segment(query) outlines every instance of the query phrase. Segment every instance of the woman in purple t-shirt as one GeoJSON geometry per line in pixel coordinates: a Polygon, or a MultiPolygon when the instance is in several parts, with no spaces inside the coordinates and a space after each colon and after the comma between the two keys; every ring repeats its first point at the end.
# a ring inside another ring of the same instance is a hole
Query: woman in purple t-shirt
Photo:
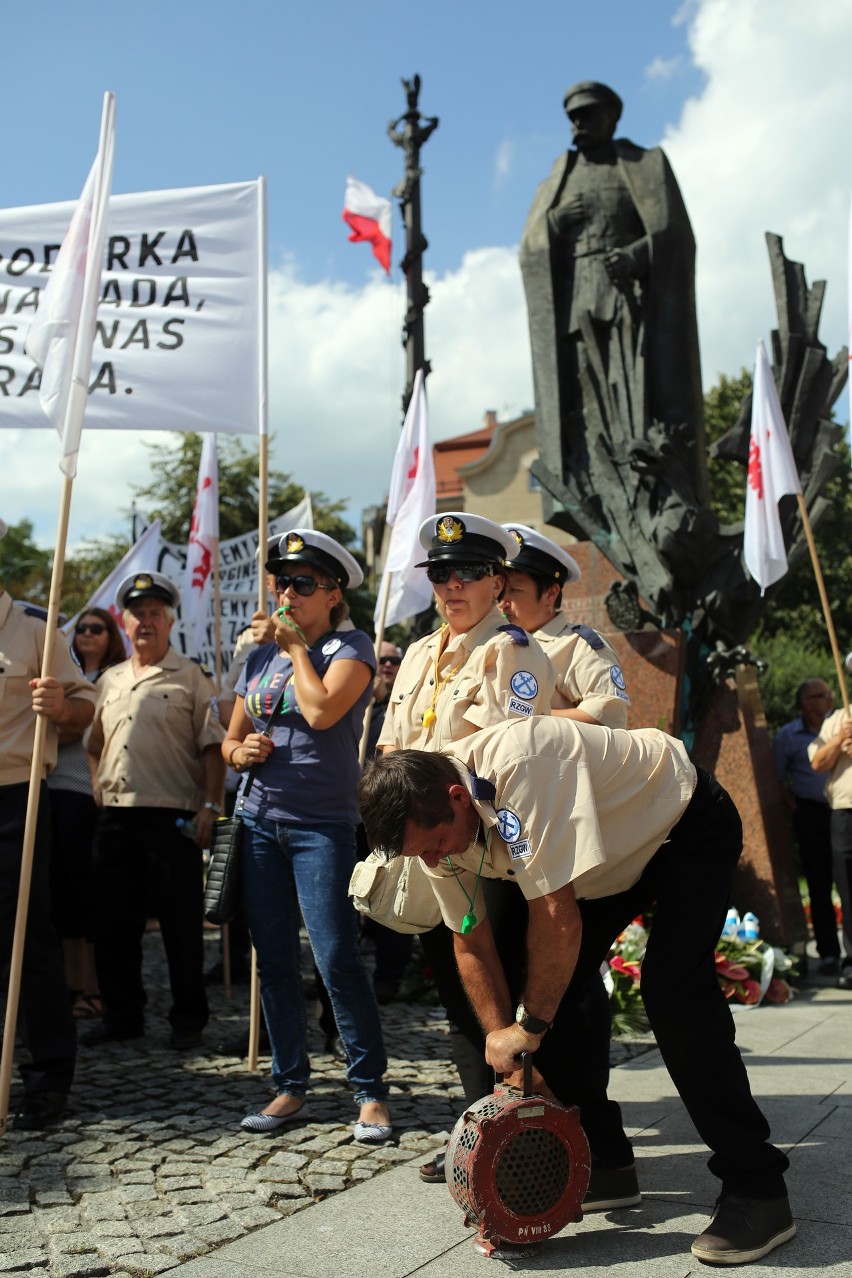
{"type": "Polygon", "coordinates": [[[252,653],[236,686],[236,703],[222,750],[229,765],[242,773],[257,764],[256,777],[240,809],[244,817],[243,886],[253,943],[257,951],[262,1003],[272,1048],[272,1073],[277,1095],[260,1113],[248,1115],[241,1124],[247,1131],[268,1133],[303,1114],[310,1073],[305,1008],[299,968],[300,909],[319,971],[329,995],[347,1059],[347,1076],[361,1110],[355,1126],[355,1140],[377,1144],[391,1135],[383,1075],[387,1064],[376,1000],[357,948],[357,917],[348,899],[348,884],[355,861],[355,829],[358,822],[358,745],[375,669],[374,649],[367,635],[355,629],[338,629],[348,614],[342,588],[359,585],[364,578],[355,559],[333,539],[315,530],[295,529],[281,537],[278,556],[265,565],[275,577],[279,606],[275,616],[275,640],[252,653]],[[263,732],[272,713],[271,736],[263,732]]]}

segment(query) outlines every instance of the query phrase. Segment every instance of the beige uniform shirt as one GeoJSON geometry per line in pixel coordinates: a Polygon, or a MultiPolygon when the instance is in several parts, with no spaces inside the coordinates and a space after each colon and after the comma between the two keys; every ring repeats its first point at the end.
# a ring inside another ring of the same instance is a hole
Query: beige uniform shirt
{"type": "Polygon", "coordinates": [[[100,680],[94,720],[83,741],[89,753],[100,754],[98,780],[102,788],[104,807],[146,806],[198,810],[204,802],[204,772],[201,752],[207,747],[221,744],[225,734],[216,715],[212,682],[195,663],[170,648],[160,664],[146,667],[136,676],[130,659],[106,671],[100,680]]]}
{"type": "MultiPolygon", "coordinates": [[[[828,778],[825,791],[827,800],[831,809],[852,809],[852,756],[841,753],[828,778]]],[[[830,743],[840,730],[846,712],[842,708],[835,711],[826,718],[821,726],[819,734],[808,746],[808,757],[812,760],[817,750],[830,743]]]]}
{"type": "Polygon", "coordinates": [[[550,709],[581,709],[608,728],[626,728],[630,703],[618,657],[613,648],[596,632],[592,632],[600,646],[596,648],[572,629],[572,622],[562,613],[558,613],[534,634],[557,672],[557,689],[550,709]]]}
{"type": "MultiPolygon", "coordinates": [[[[8,593],[0,591],[0,786],[29,782],[32,761],[36,718],[32,708],[32,693],[28,681],[40,677],[46,627],[44,620],[28,614],[14,603],[8,593]]],[[[61,683],[66,697],[95,702],[98,693],[84,678],[72,658],[67,642],[61,633],[57,633],[51,675],[61,683]]],[[[44,757],[44,777],[55,767],[58,745],[57,729],[54,722],[48,718],[44,757]]]]}
{"type": "Polygon", "coordinates": [[[246,663],[249,654],[255,647],[251,627],[239,633],[228,670],[223,678],[220,696],[220,700],[227,701],[236,701],[236,683],[246,663]]]}
{"type": "Polygon", "coordinates": [[[459,932],[470,899],[475,896],[474,911],[480,921],[487,911],[476,881],[480,863],[484,877],[516,880],[527,899],[540,898],[572,882],[577,898],[598,898],[623,892],[634,885],[691,800],[697,776],[682,743],[656,729],[612,730],[551,716],[487,729],[444,750],[459,763],[461,777],[472,790],[486,839],[484,859],[482,838],[463,854],[424,872],[430,878],[446,925],[459,932]]]}
{"type": "MultiPolygon", "coordinates": [[[[508,624],[496,606],[475,626],[461,636],[450,638],[438,662],[439,691],[435,697],[435,664],[445,627],[415,643],[407,650],[394,683],[378,745],[384,747],[438,750],[487,726],[548,714],[556,684],[556,674],[536,639],[530,636],[528,644],[515,642],[512,631],[500,630],[508,624]],[[437,721],[425,727],[423,717],[433,703],[437,721]]],[[[527,636],[513,628],[514,635],[527,636]]]]}

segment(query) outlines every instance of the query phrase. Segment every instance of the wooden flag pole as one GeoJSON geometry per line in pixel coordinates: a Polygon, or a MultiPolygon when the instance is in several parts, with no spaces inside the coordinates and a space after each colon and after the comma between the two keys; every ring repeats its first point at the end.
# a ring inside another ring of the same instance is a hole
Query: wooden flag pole
{"type": "MultiPolygon", "coordinates": [[[[2,1049],[0,1057],[0,1136],[6,1135],[8,1127],[8,1112],[24,950],[40,792],[42,784],[48,717],[39,713],[35,719],[33,749],[21,860],[19,888],[10,966],[2,1049]]],[[[41,673],[42,679],[50,676],[55,648],[73,482],[73,478],[63,474],[57,536],[52,572],[41,673]]]]}
{"type": "MultiPolygon", "coordinates": [[[[267,607],[267,595],[264,566],[268,536],[268,435],[261,434],[259,442],[259,553],[258,576],[258,611],[265,611],[267,607]]],[[[249,1045],[247,1066],[250,1072],[257,1072],[258,1068],[260,1023],[260,993],[256,951],[252,946],[251,965],[250,993],[249,1045]]]]}
{"type": "Polygon", "coordinates": [[[809,519],[802,494],[798,492],[797,499],[819,593],[845,712],[849,715],[850,709],[849,700],[843,665],[837,641],[836,634],[817,552],[809,519]]]}
{"type": "MultiPolygon", "coordinates": [[[[375,643],[376,672],[378,672],[380,650],[383,641],[389,597],[390,574],[385,570],[381,580],[379,599],[379,616],[376,630],[375,643]]],[[[366,757],[371,722],[372,708],[372,702],[367,708],[359,750],[359,767],[363,769],[366,757]]]]}

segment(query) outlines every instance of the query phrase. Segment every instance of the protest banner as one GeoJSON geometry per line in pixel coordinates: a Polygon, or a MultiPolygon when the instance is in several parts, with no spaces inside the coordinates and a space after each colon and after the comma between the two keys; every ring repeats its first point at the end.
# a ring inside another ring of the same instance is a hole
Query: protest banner
{"type": "MultiPolygon", "coordinates": [[[[87,429],[165,430],[256,434],[262,429],[264,313],[262,181],[111,196],[85,420],[87,429]]],[[[45,428],[51,425],[39,403],[40,371],[23,346],[75,206],[70,202],[0,210],[0,428],[45,428]]]]}

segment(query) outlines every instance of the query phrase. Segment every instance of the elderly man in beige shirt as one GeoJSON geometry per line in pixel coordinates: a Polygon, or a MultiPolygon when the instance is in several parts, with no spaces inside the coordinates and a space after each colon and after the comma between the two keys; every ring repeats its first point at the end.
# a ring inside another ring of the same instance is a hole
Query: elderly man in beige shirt
{"type": "Polygon", "coordinates": [[[129,577],[118,587],[117,600],[133,650],[130,659],[106,671],[98,685],[99,695],[94,720],[86,738],[96,802],[101,806],[94,847],[95,917],[95,958],[105,1010],[104,1021],[80,1037],[85,1046],[143,1035],[146,994],[143,987],[141,943],[149,898],[156,909],[168,962],[172,996],[170,1045],[179,1051],[198,1046],[209,1010],[203,980],[202,849],[209,844],[214,819],[219,812],[224,769],[220,748],[225,733],[218,719],[210,679],[196,663],[172,650],[168,642],[180,593],[164,574],[150,572],[129,577]],[[181,828],[188,823],[194,834],[186,838],[181,828]]]}
{"type": "Polygon", "coordinates": [[[486,1035],[486,1057],[494,1069],[512,1077],[521,1051],[533,1052],[545,1077],[549,1034],[571,982],[583,981],[603,962],[614,939],[638,915],[654,907],[654,920],[641,974],[645,1007],[668,1070],[695,1125],[712,1152],[708,1167],[723,1182],[714,1220],[692,1245],[693,1255],[709,1263],[738,1264],[756,1260],[796,1234],[784,1182],[788,1158],[768,1142],[769,1125],[752,1097],[745,1068],[735,1044],[733,1020],[715,973],[714,952],[727,909],[731,876],[742,848],[742,824],[730,797],[709,775],[691,765],[682,743],[655,729],[608,729],[551,716],[495,726],[446,746],[442,754],[401,750],[368,764],[361,786],[361,810],[370,846],[422,859],[447,925],[454,931],[456,955],[463,982],[486,1035]],[[528,902],[527,967],[521,1005],[513,1011],[479,888],[487,876],[516,881],[528,902]]]}
{"type": "Polygon", "coordinates": [[[834,880],[840,897],[843,920],[843,940],[845,953],[837,983],[841,990],[852,990],[852,717],[841,708],[827,717],[821,725],[818,737],[807,746],[812,768],[816,771],[829,774],[825,794],[831,809],[830,828],[834,880]]]}

